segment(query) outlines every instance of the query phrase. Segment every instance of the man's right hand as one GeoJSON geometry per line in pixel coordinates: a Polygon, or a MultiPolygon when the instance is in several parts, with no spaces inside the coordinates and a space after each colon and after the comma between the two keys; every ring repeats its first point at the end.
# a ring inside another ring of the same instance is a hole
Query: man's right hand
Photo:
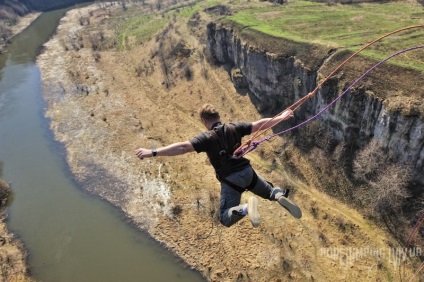
{"type": "Polygon", "coordinates": [[[142,160],[145,158],[152,157],[152,151],[150,149],[140,148],[135,151],[137,157],[142,160]]]}
{"type": "Polygon", "coordinates": [[[293,117],[294,117],[294,112],[290,109],[288,109],[284,111],[281,115],[283,118],[283,120],[293,117]]]}

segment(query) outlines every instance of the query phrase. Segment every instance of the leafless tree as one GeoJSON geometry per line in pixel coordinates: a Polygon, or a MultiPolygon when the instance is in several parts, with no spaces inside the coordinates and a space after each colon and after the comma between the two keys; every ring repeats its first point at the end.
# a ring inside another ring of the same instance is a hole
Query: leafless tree
{"type": "Polygon", "coordinates": [[[407,189],[409,183],[411,179],[411,172],[409,166],[404,164],[394,163],[390,160],[388,152],[376,141],[372,141],[358,153],[354,160],[354,174],[356,178],[366,183],[369,188],[362,196],[364,202],[367,203],[370,209],[373,214],[385,214],[399,211],[407,199],[410,195],[407,189]]]}
{"type": "Polygon", "coordinates": [[[383,168],[388,159],[388,154],[380,144],[378,141],[373,140],[358,153],[354,160],[353,166],[354,170],[354,174],[357,179],[367,182],[374,179],[378,176],[380,172],[383,168]]]}
{"type": "Polygon", "coordinates": [[[370,198],[370,207],[374,213],[391,212],[396,212],[400,210],[405,202],[405,201],[410,195],[407,190],[407,186],[411,178],[410,169],[404,165],[391,164],[385,167],[385,169],[377,176],[376,180],[369,183],[371,188],[372,188],[370,198]]]}

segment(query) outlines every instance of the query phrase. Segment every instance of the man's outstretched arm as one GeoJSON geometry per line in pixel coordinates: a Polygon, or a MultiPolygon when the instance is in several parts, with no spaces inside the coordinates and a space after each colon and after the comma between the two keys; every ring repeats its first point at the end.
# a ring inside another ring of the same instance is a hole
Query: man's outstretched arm
{"type": "MultiPolygon", "coordinates": [[[[156,151],[157,156],[173,156],[180,155],[194,151],[194,149],[192,145],[189,141],[185,141],[183,142],[179,142],[163,147],[157,148],[156,151]]],[[[135,151],[135,152],[138,158],[142,159],[152,157],[153,155],[153,150],[151,149],[140,148],[135,151]]]]}
{"type": "Polygon", "coordinates": [[[263,130],[267,129],[280,122],[289,118],[293,117],[293,111],[291,110],[286,110],[278,116],[273,119],[271,118],[264,118],[260,120],[253,122],[252,123],[252,133],[253,133],[257,131],[261,128],[263,130]]]}

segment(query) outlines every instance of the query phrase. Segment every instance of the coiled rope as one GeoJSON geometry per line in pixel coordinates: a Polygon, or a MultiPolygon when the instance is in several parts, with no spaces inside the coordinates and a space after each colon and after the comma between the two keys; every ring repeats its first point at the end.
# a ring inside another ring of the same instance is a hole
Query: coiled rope
{"type": "Polygon", "coordinates": [[[254,133],[249,140],[248,140],[235,150],[234,155],[235,157],[239,158],[256,149],[259,145],[265,141],[269,141],[278,135],[281,135],[301,126],[313,120],[326,110],[344,95],[348,92],[348,90],[361,80],[370,72],[377,67],[391,58],[403,53],[416,49],[423,48],[423,46],[419,46],[406,49],[399,51],[376,64],[366,72],[359,78],[340,95],[327,106],[314,116],[303,122],[291,128],[262,139],[258,141],[253,141],[270,129],[277,125],[279,122],[265,129],[261,129],[264,127],[270,122],[287,110],[296,111],[305,101],[314,96],[316,92],[320,89],[325,82],[329,79],[342,67],[354,57],[367,48],[372,45],[391,35],[404,31],[416,28],[424,28],[424,24],[420,25],[411,26],[396,30],[388,33],[367,44],[363,47],[354,53],[339,65],[322,81],[318,85],[314,90],[294,103],[283,111],[276,115],[260,127],[259,130],[254,133]]]}

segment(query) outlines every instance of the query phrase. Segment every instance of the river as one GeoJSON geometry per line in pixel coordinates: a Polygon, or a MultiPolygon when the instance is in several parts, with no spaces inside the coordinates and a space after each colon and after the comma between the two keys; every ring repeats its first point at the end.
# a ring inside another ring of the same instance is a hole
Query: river
{"type": "Polygon", "coordinates": [[[199,273],[190,269],[181,261],[146,234],[135,227],[127,220],[123,212],[97,197],[84,192],[74,180],[66,163],[62,145],[55,142],[49,127],[49,122],[44,116],[45,105],[41,91],[40,71],[34,62],[42,46],[54,32],[58,22],[67,9],[45,12],[29,27],[13,39],[13,43],[7,47],[8,52],[0,55],[0,161],[3,167],[1,176],[11,184],[13,193],[8,209],[8,226],[23,242],[30,254],[28,259],[31,276],[38,281],[205,281],[199,273]]]}

